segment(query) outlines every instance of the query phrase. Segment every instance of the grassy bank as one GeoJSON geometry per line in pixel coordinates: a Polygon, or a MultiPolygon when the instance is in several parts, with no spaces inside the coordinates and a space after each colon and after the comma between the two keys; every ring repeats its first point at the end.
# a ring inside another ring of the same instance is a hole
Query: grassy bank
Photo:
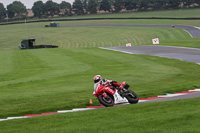
{"type": "MultiPolygon", "coordinates": [[[[161,43],[165,45],[172,45],[168,40],[175,42],[181,40],[186,40],[197,41],[200,39],[192,39],[188,33],[181,29],[171,28],[153,28],[147,27],[149,28],[129,27],[119,27],[115,26],[111,27],[102,26],[98,27],[86,27],[70,27],[48,28],[31,28],[25,29],[23,28],[0,30],[0,34],[6,34],[6,36],[0,36],[1,44],[1,49],[18,49],[18,45],[21,41],[23,39],[27,37],[26,34],[31,36],[36,35],[40,35],[40,38],[37,38],[38,44],[42,43],[58,45],[61,48],[68,48],[91,47],[101,47],[124,46],[128,43],[132,43],[132,45],[143,45],[152,44],[152,38],[159,38],[161,43]],[[44,40],[42,41],[41,35],[44,35],[44,40]]],[[[186,42],[180,45],[187,45],[191,47],[200,47],[197,45],[191,45],[186,42]]]]}
{"type": "Polygon", "coordinates": [[[91,98],[95,101],[94,105],[99,105],[98,101],[92,96],[93,88],[93,75],[100,74],[105,78],[116,80],[119,82],[126,81],[130,84],[132,89],[142,98],[173,92],[177,92],[196,88],[200,87],[199,80],[200,76],[197,74],[200,72],[199,65],[192,63],[184,62],[176,60],[142,55],[133,55],[95,48],[87,48],[65,49],[61,48],[57,49],[19,50],[12,50],[1,52],[1,56],[0,95],[0,118],[29,114],[55,111],[62,109],[69,109],[88,106],[89,99],[91,98]]]}
{"type": "Polygon", "coordinates": [[[66,132],[67,133],[91,133],[95,132],[100,133],[105,132],[118,133],[125,132],[130,133],[134,132],[141,133],[162,133],[193,132],[195,133],[200,132],[199,128],[200,124],[199,110],[200,106],[199,102],[200,98],[196,98],[194,99],[190,99],[171,101],[167,102],[145,103],[134,105],[129,105],[117,107],[100,109],[88,111],[72,113],[61,114],[48,116],[44,116],[33,118],[22,119],[2,122],[0,124],[1,132],[6,133],[14,133],[12,132],[25,133],[27,132],[32,133],[51,133],[55,132],[60,133],[66,132]]]}

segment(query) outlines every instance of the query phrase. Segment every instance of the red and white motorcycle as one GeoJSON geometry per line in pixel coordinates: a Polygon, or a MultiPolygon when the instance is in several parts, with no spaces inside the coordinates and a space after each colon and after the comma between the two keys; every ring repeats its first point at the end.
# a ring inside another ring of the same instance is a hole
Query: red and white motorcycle
{"type": "Polygon", "coordinates": [[[116,87],[110,85],[104,86],[99,83],[95,84],[94,89],[95,87],[95,91],[94,96],[98,98],[99,102],[103,105],[107,107],[112,106],[115,104],[124,103],[128,103],[133,104],[138,103],[139,99],[137,95],[137,94],[130,90],[128,90],[129,86],[129,85],[125,83],[127,82],[124,82],[120,83],[120,87],[121,86],[124,88],[122,89],[118,89],[120,88],[116,87]]]}

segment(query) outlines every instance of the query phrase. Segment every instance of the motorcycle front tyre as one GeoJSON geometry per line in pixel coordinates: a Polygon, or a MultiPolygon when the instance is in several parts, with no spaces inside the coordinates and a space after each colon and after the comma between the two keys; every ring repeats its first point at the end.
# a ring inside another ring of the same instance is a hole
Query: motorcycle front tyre
{"type": "Polygon", "coordinates": [[[114,100],[110,97],[112,96],[107,95],[107,96],[105,99],[101,93],[97,98],[98,98],[99,102],[103,105],[107,107],[110,107],[114,105],[114,100]]]}
{"type": "Polygon", "coordinates": [[[127,93],[128,95],[125,96],[128,101],[130,103],[132,104],[138,103],[139,100],[139,98],[136,93],[130,90],[129,89],[127,93]],[[129,94],[132,94],[132,95],[129,94]],[[133,95],[133,96],[132,96],[133,95]],[[133,96],[134,96],[134,97],[133,96]]]}

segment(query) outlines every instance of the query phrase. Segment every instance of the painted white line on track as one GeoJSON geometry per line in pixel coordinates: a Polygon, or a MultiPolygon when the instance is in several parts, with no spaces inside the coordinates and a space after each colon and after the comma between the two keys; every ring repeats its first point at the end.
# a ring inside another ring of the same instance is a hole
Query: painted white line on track
{"type": "Polygon", "coordinates": [[[109,50],[120,52],[129,54],[133,54],[135,53],[125,51],[117,50],[108,48],[100,47],[98,48],[109,50]]]}
{"type": "Polygon", "coordinates": [[[200,89],[197,89],[193,90],[188,90],[193,92],[194,91],[200,91],[200,89]]]}
{"type": "Polygon", "coordinates": [[[196,28],[200,30],[200,27],[193,26],[196,28]]]}
{"type": "Polygon", "coordinates": [[[173,97],[178,96],[185,95],[187,94],[169,94],[165,95],[160,95],[156,97],[162,97],[166,98],[169,97],[173,97]]]}
{"type": "Polygon", "coordinates": [[[181,29],[187,32],[192,38],[194,38],[190,32],[184,29],[181,29]]]}
{"type": "Polygon", "coordinates": [[[60,113],[64,113],[73,112],[73,110],[63,110],[59,111],[56,112],[60,113]]]}
{"type": "Polygon", "coordinates": [[[139,103],[145,102],[150,100],[139,100],[138,104],[139,103]]]}
{"type": "Polygon", "coordinates": [[[10,119],[0,119],[0,121],[5,121],[10,119]]]}
{"type": "Polygon", "coordinates": [[[90,110],[94,108],[79,108],[77,109],[71,109],[75,112],[80,111],[90,110]]]}
{"type": "Polygon", "coordinates": [[[94,108],[74,108],[76,109],[68,110],[64,110],[58,111],[56,112],[61,113],[74,112],[83,111],[88,110],[92,110],[94,108]]]}
{"type": "Polygon", "coordinates": [[[15,119],[28,118],[24,116],[19,116],[21,117],[9,117],[7,118],[8,120],[15,119]]]}

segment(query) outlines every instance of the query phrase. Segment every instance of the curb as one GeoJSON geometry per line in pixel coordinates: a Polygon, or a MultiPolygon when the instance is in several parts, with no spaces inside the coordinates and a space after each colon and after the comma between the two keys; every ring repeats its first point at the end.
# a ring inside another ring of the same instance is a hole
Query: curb
{"type": "MultiPolygon", "coordinates": [[[[27,115],[15,117],[9,117],[5,119],[0,119],[0,121],[4,121],[16,119],[28,118],[33,117],[37,117],[39,116],[50,115],[63,113],[76,112],[90,110],[101,108],[105,108],[105,106],[101,105],[99,106],[89,106],[85,108],[77,108],[70,110],[62,110],[55,112],[45,113],[37,114],[27,115]]],[[[150,97],[142,99],[141,100],[140,98],[138,103],[141,103],[157,99],[160,99],[172,97],[176,97],[181,95],[185,95],[193,93],[200,92],[200,89],[194,89],[196,90],[191,90],[187,91],[179,92],[172,94],[160,95],[156,97],[150,97]]],[[[122,103],[124,104],[118,104],[114,106],[119,106],[128,104],[130,103],[122,103]]]]}

